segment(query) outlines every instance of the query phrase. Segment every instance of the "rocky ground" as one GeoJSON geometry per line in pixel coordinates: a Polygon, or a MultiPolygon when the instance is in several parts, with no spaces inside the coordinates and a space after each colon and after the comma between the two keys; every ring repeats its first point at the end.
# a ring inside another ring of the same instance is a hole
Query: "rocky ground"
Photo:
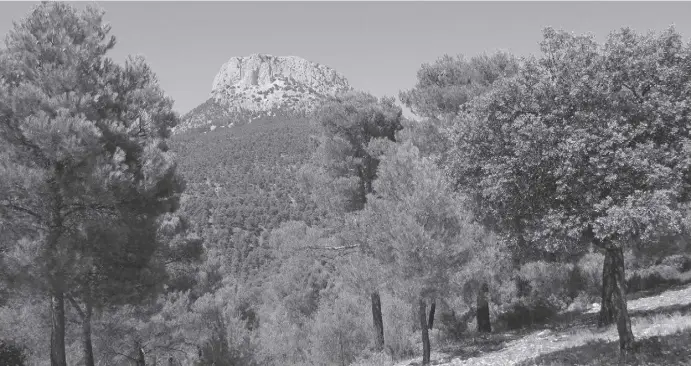
{"type": "MultiPolygon", "coordinates": [[[[610,345],[605,349],[597,352],[610,352],[608,356],[616,358],[617,331],[614,326],[599,330],[593,321],[595,314],[583,314],[581,318],[563,327],[538,330],[525,334],[510,332],[492,335],[461,346],[447,353],[439,352],[432,352],[432,364],[440,366],[468,366],[531,365],[535,364],[546,365],[571,365],[581,361],[585,364],[604,364],[605,360],[588,362],[583,356],[580,361],[568,358],[568,350],[587,348],[591,345],[599,345],[590,349],[596,350],[603,345],[610,345]],[[545,355],[558,353],[563,360],[546,360],[534,361],[541,358],[548,359],[545,355]]],[[[638,341],[667,336],[683,337],[691,331],[691,287],[663,292],[659,295],[630,300],[628,306],[632,319],[632,330],[638,341]]],[[[420,365],[421,357],[394,364],[396,366],[420,365]]]]}

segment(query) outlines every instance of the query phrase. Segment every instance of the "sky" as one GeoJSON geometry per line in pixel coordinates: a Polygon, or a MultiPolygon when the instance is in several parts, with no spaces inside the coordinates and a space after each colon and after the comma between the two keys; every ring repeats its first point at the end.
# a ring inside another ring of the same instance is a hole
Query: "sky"
{"type": "MultiPolygon", "coordinates": [[[[409,89],[416,84],[416,73],[422,64],[432,62],[444,54],[471,56],[503,49],[522,57],[538,53],[543,27],[549,26],[577,33],[591,32],[602,42],[608,33],[625,25],[642,32],[650,30],[661,31],[674,23],[686,41],[691,35],[691,2],[356,2],[100,2],[92,2],[106,11],[105,20],[111,24],[117,43],[110,56],[118,62],[124,61],[127,55],[143,55],[156,73],[165,92],[175,100],[175,109],[183,114],[208,99],[214,76],[230,57],[262,53],[278,56],[297,56],[326,65],[342,73],[354,88],[369,92],[376,96],[397,96],[399,91],[409,89]]],[[[0,2],[0,34],[1,38],[13,27],[12,22],[23,18],[36,3],[30,2],[0,2]]],[[[79,2],[76,6],[85,6],[88,2],[79,2]]]]}

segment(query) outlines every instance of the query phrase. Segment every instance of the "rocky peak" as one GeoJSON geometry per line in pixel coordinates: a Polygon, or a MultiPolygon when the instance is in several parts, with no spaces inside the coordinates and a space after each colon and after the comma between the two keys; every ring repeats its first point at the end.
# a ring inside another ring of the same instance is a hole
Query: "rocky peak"
{"type": "Polygon", "coordinates": [[[294,56],[275,56],[263,54],[253,54],[246,57],[233,57],[221,67],[221,69],[214,79],[212,87],[212,95],[222,97],[228,93],[229,89],[238,88],[259,88],[276,85],[276,81],[283,81],[289,84],[294,84],[313,89],[316,93],[325,94],[333,94],[339,91],[349,90],[350,86],[344,76],[329,67],[294,56]]]}
{"type": "Polygon", "coordinates": [[[267,116],[301,114],[312,111],[326,97],[352,89],[344,76],[329,67],[294,56],[275,56],[264,54],[253,54],[246,57],[232,57],[223,65],[213,81],[211,93],[211,99],[184,116],[182,124],[176,128],[176,132],[208,125],[231,125],[236,122],[248,123],[255,119],[267,116]]]}

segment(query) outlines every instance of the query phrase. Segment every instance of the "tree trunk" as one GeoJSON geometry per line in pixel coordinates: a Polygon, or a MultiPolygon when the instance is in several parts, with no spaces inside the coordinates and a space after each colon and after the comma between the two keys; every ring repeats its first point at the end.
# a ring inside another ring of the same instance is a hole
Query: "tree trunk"
{"type": "Polygon", "coordinates": [[[434,321],[436,306],[436,301],[432,301],[430,308],[428,324],[428,327],[429,329],[433,329],[433,325],[434,321]]]}
{"type": "Polygon", "coordinates": [[[92,306],[87,294],[85,301],[85,308],[83,311],[74,298],[69,296],[67,298],[80,317],[82,322],[82,340],[85,366],[94,366],[94,360],[92,344],[91,333],[92,306]]]}
{"type": "Polygon", "coordinates": [[[55,291],[51,297],[51,366],[67,366],[66,360],[65,343],[65,319],[64,296],[62,292],[55,291]]]}
{"type": "Polygon", "coordinates": [[[419,304],[414,304],[416,303],[412,302],[410,308],[410,315],[412,320],[411,325],[411,329],[412,333],[416,333],[421,330],[420,329],[419,314],[419,304]]]}
{"type": "Polygon", "coordinates": [[[426,303],[424,298],[420,297],[419,302],[419,319],[422,332],[423,353],[423,357],[422,364],[427,366],[430,362],[430,342],[428,328],[426,307],[426,303]]]}
{"type": "Polygon", "coordinates": [[[623,355],[632,349],[634,338],[632,333],[630,320],[627,307],[624,257],[622,248],[610,250],[612,258],[613,276],[613,292],[612,301],[616,316],[617,327],[620,343],[620,349],[623,355]]]}
{"type": "Polygon", "coordinates": [[[137,357],[136,366],[146,366],[145,356],[141,345],[138,341],[136,344],[137,348],[137,357]]]}
{"type": "Polygon", "coordinates": [[[85,305],[84,317],[82,320],[82,334],[84,358],[85,366],[94,366],[94,360],[92,344],[91,333],[91,324],[92,308],[91,304],[87,301],[85,305]]]}
{"type": "Polygon", "coordinates": [[[488,293],[489,291],[487,283],[483,283],[478,293],[477,298],[477,310],[476,317],[478,333],[479,332],[491,333],[491,326],[489,314],[489,308],[488,293]]]}
{"type": "Polygon", "coordinates": [[[612,251],[606,249],[603,266],[602,283],[602,289],[601,308],[598,319],[598,326],[601,327],[609,325],[614,323],[615,313],[615,306],[612,298],[615,291],[615,285],[616,269],[614,265],[614,255],[612,251]]]}
{"type": "Polygon", "coordinates": [[[380,296],[378,291],[376,291],[371,293],[371,299],[373,320],[375,335],[375,344],[376,350],[382,350],[384,347],[384,334],[383,321],[381,307],[381,301],[380,296]]]}

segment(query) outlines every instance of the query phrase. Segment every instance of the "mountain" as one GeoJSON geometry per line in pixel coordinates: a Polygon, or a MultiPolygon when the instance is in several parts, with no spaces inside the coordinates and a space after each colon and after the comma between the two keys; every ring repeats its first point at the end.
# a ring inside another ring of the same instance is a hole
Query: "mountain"
{"type": "MultiPolygon", "coordinates": [[[[210,98],[183,117],[183,121],[170,141],[170,147],[178,156],[179,168],[188,185],[181,204],[181,213],[189,219],[195,232],[203,238],[208,254],[223,262],[220,272],[239,281],[256,281],[262,279],[257,273],[266,261],[266,234],[286,221],[293,220],[314,224],[324,215],[297,181],[297,172],[312,154],[315,147],[310,137],[316,133],[314,125],[310,123],[307,113],[317,107],[322,100],[339,92],[351,90],[346,79],[339,73],[327,67],[296,57],[277,57],[266,55],[253,55],[245,58],[232,58],[223,66],[214,80],[210,98]]],[[[218,282],[206,284],[212,289],[218,282]]],[[[219,281],[223,276],[210,277],[219,281]]]]}
{"type": "Polygon", "coordinates": [[[181,124],[174,131],[178,133],[192,129],[212,129],[222,126],[230,127],[244,124],[263,117],[295,118],[304,116],[314,109],[325,98],[341,92],[352,90],[346,78],[341,74],[329,67],[294,56],[275,56],[263,54],[254,54],[246,57],[233,57],[221,67],[214,79],[209,99],[185,115],[181,124]]]}

